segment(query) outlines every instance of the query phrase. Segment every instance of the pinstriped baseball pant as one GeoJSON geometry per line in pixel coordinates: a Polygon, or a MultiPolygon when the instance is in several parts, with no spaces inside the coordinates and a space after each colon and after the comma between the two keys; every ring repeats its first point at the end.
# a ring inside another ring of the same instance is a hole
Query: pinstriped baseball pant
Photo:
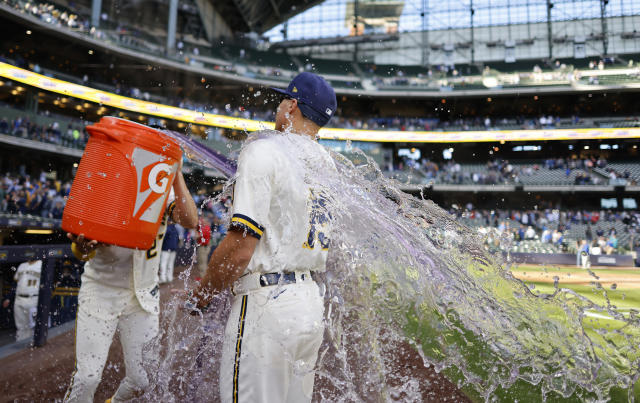
{"type": "Polygon", "coordinates": [[[76,321],[76,367],[64,401],[69,402],[93,402],[96,389],[100,383],[102,374],[115,331],[119,329],[126,370],[126,374],[114,396],[111,402],[117,402],[131,399],[148,386],[148,380],[146,372],[143,366],[143,346],[150,341],[158,334],[159,326],[158,315],[149,313],[143,310],[133,295],[133,298],[119,317],[109,320],[90,314],[97,307],[90,307],[80,304],[76,321]]]}
{"type": "Polygon", "coordinates": [[[220,373],[220,390],[222,402],[283,403],[296,403],[311,402],[315,374],[314,370],[324,331],[323,317],[324,313],[324,302],[316,282],[310,282],[264,287],[233,298],[230,316],[226,326],[220,373]]]}

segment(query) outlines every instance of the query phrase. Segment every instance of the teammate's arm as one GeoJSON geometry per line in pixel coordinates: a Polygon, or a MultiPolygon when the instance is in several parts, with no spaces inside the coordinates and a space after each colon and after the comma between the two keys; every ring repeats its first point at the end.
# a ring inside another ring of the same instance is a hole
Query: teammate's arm
{"type": "Polygon", "coordinates": [[[173,187],[175,194],[175,205],[171,215],[172,219],[177,223],[186,228],[195,229],[198,224],[198,213],[197,208],[187,187],[182,172],[182,162],[180,162],[177,175],[174,181],[173,187]]]}
{"type": "Polygon", "coordinates": [[[67,233],[67,237],[73,242],[71,246],[72,252],[76,258],[82,261],[87,261],[94,257],[97,248],[102,244],[95,240],[90,240],[85,238],[84,234],[80,234],[77,236],[71,233],[67,233]]]}
{"type": "Polygon", "coordinates": [[[197,307],[200,308],[206,307],[210,302],[214,294],[223,290],[231,286],[242,274],[248,265],[252,257],[259,240],[259,239],[246,233],[241,229],[231,227],[225,237],[214,251],[209,262],[207,271],[199,286],[194,291],[193,297],[197,302],[197,307]]]}

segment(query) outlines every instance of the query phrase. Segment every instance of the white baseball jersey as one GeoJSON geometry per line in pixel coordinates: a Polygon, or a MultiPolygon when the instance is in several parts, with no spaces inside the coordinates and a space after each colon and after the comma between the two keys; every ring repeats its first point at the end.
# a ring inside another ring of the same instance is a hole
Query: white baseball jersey
{"type": "Polygon", "coordinates": [[[312,188],[309,178],[305,178],[306,167],[300,165],[302,162],[335,169],[333,162],[326,150],[316,142],[306,138],[293,139],[276,131],[266,130],[255,134],[244,147],[239,157],[237,175],[234,189],[231,226],[243,229],[260,240],[245,272],[252,273],[289,272],[300,270],[324,271],[329,248],[328,229],[330,219],[322,189],[312,188]],[[294,149],[301,158],[291,158],[287,153],[294,149]]]}
{"type": "Polygon", "coordinates": [[[122,311],[124,302],[128,301],[128,295],[133,291],[142,308],[147,312],[157,314],[159,313],[159,305],[158,272],[161,250],[168,219],[172,211],[174,204],[175,195],[172,189],[167,202],[167,210],[159,228],[157,236],[151,248],[147,250],[141,250],[126,248],[114,245],[102,245],[96,251],[96,255],[86,263],[82,277],[82,285],[78,303],[83,306],[83,300],[97,297],[102,299],[102,303],[98,305],[99,311],[93,313],[105,319],[111,319],[117,317],[122,311]]]}
{"type": "Polygon", "coordinates": [[[17,281],[16,295],[21,296],[21,295],[36,296],[39,294],[39,288],[41,273],[42,261],[38,260],[32,263],[26,262],[20,264],[13,278],[17,281]]]}

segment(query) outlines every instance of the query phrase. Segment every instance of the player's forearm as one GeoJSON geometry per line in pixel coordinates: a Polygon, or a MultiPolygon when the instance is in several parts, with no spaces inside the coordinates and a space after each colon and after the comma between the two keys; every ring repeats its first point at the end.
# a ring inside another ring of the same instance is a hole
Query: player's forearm
{"type": "Polygon", "coordinates": [[[252,255],[242,249],[239,244],[227,236],[215,250],[211,257],[206,274],[201,283],[203,287],[211,291],[217,292],[229,287],[239,278],[249,264],[252,255]]]}
{"type": "Polygon", "coordinates": [[[215,250],[210,259],[207,271],[195,295],[206,302],[210,299],[211,295],[230,287],[244,272],[250,261],[258,241],[256,238],[237,231],[231,230],[218,246],[215,250]]]}
{"type": "Polygon", "coordinates": [[[171,217],[179,224],[184,227],[189,229],[196,228],[198,224],[198,212],[194,201],[187,187],[181,172],[180,171],[177,175],[173,185],[175,194],[175,206],[171,217]]]}

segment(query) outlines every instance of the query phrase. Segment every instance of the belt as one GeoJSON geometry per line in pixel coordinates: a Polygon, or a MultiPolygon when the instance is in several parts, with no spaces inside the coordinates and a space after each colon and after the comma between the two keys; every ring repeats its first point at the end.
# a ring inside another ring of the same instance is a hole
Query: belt
{"type": "Polygon", "coordinates": [[[19,297],[26,298],[36,297],[39,295],[37,294],[32,295],[24,294],[18,294],[19,297]]]}
{"type": "Polygon", "coordinates": [[[301,270],[303,271],[264,273],[251,273],[242,277],[235,282],[232,288],[232,294],[237,295],[244,294],[250,291],[264,287],[279,285],[284,285],[314,281],[315,276],[315,272],[307,270],[301,270]]]}

